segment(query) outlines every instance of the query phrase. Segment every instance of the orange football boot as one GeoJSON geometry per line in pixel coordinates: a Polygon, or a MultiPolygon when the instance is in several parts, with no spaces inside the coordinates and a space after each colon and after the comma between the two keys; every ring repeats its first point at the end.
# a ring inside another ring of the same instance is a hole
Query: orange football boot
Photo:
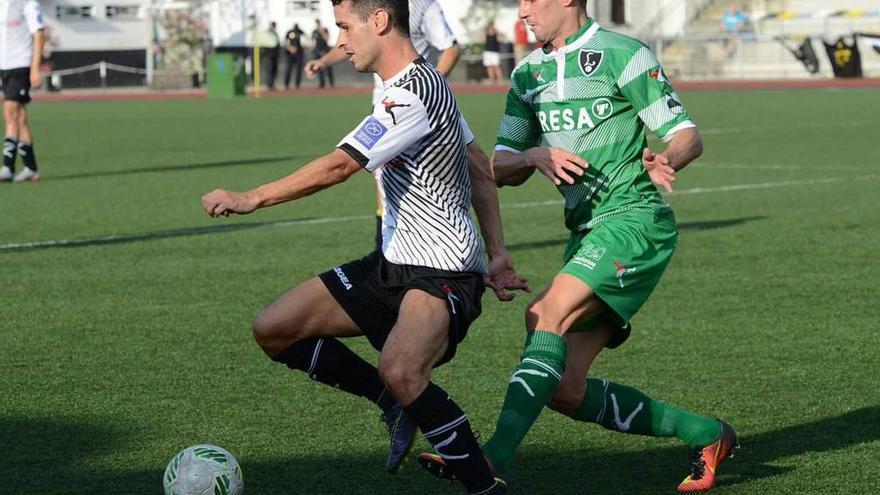
{"type": "Polygon", "coordinates": [[[731,450],[738,447],[736,432],[733,427],[724,421],[720,421],[721,425],[721,435],[717,441],[705,447],[696,447],[692,449],[689,455],[691,462],[691,474],[684,479],[678,486],[678,491],[683,493],[707,491],[716,485],[716,470],[722,461],[728,457],[732,457],[731,450]]]}

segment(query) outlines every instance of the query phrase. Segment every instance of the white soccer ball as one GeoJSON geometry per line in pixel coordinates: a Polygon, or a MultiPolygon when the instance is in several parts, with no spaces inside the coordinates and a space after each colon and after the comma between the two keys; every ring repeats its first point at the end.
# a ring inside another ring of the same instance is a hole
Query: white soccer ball
{"type": "Polygon", "coordinates": [[[241,495],[244,491],[244,484],[241,469],[233,455],[224,449],[213,445],[196,445],[183,450],[173,457],[166,468],[163,480],[165,495],[241,495]]]}

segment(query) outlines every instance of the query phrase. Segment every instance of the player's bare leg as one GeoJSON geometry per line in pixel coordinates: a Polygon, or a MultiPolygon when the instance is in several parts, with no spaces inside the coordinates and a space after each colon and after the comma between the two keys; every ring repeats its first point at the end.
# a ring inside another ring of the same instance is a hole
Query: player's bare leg
{"type": "Polygon", "coordinates": [[[470,493],[506,493],[504,482],[495,480],[481,452],[466,415],[446,392],[430,381],[431,371],[442,360],[448,349],[449,341],[450,315],[447,301],[420,290],[411,290],[404,296],[399,313],[398,320],[383,348],[379,366],[380,374],[386,385],[405,408],[408,415],[414,419],[425,436],[435,449],[447,462],[449,468],[470,493]]]}
{"type": "Polygon", "coordinates": [[[294,344],[306,339],[325,337],[348,337],[362,335],[360,330],[331,294],[320,278],[314,277],[284,293],[260,312],[253,322],[253,337],[267,355],[274,358],[294,344]]]}
{"type": "Polygon", "coordinates": [[[385,388],[376,368],[362,359],[335,337],[348,337],[361,335],[361,331],[331,294],[320,278],[315,277],[288,291],[264,309],[256,318],[253,325],[254,338],[264,351],[274,360],[294,369],[306,372],[312,379],[365,398],[376,404],[382,411],[382,418],[389,430],[391,446],[386,467],[392,472],[396,472],[409,449],[415,432],[414,425],[407,426],[402,408],[385,388]]]}
{"type": "Polygon", "coordinates": [[[29,126],[27,107],[23,105],[19,104],[18,119],[18,138],[20,142],[25,142],[29,143],[32,142],[32,135],[29,126]]]}

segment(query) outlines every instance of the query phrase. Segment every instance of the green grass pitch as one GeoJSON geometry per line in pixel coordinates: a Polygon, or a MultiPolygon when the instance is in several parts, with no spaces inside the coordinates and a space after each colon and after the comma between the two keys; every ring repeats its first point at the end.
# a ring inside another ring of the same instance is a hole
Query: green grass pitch
{"type": "MultiPolygon", "coordinates": [[[[250,318],[276,295],[310,276],[369,251],[373,234],[374,185],[366,173],[316,196],[240,218],[212,220],[200,211],[199,196],[216,187],[245,189],[286,174],[310,158],[328,152],[368,108],[366,95],[223,101],[209,100],[34,104],[30,113],[44,180],[36,184],[0,184],[0,286],[4,297],[0,314],[0,492],[22,494],[160,494],[163,467],[177,450],[196,443],[217,443],[235,454],[243,467],[248,495],[461,493],[459,487],[437,482],[412,463],[396,478],[382,471],[387,438],[374,406],[315,383],[266,359],[250,339],[250,318]]],[[[877,301],[880,272],[880,156],[877,152],[880,90],[704,91],[682,94],[705,136],[706,154],[682,173],[670,198],[683,228],[679,250],[659,288],[636,318],[633,338],[622,348],[601,354],[592,374],[632,385],[676,405],[729,420],[739,429],[743,449],[722,468],[718,494],[864,494],[880,492],[880,306],[877,301]]],[[[511,494],[670,494],[687,470],[686,449],[673,440],[626,436],[570,420],[547,410],[518,452],[511,494]]],[[[492,432],[507,380],[522,347],[524,295],[505,305],[486,294],[483,313],[452,363],[434,377],[462,405],[485,438],[492,432]]],[[[501,190],[507,241],[518,268],[538,291],[556,272],[566,237],[557,192],[537,175],[524,188],[501,190]]],[[[490,149],[504,95],[471,94],[458,99],[483,147],[490,149]]],[[[358,338],[349,344],[373,362],[377,354],[358,338]]]]}

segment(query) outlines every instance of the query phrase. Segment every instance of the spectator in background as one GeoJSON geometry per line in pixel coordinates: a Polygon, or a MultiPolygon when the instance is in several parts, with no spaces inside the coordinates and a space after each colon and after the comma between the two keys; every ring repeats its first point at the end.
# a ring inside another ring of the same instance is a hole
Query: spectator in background
{"type": "Polygon", "coordinates": [[[507,38],[504,33],[499,33],[499,45],[500,49],[499,54],[500,54],[502,75],[511,74],[514,70],[517,63],[514,52],[514,43],[507,38]]]}
{"type": "Polygon", "coordinates": [[[728,58],[732,58],[735,54],[738,47],[740,36],[747,24],[748,19],[748,15],[741,11],[734,2],[730,2],[728,9],[722,17],[721,26],[726,35],[724,45],[728,58]]]}
{"type": "Polygon", "coordinates": [[[269,46],[263,49],[265,58],[268,75],[266,82],[269,90],[273,90],[277,79],[280,53],[281,47],[279,37],[277,33],[277,25],[274,21],[269,24],[267,41],[269,46]]]}
{"type": "MultiPolygon", "coordinates": [[[[329,40],[329,32],[327,28],[322,25],[320,20],[316,20],[316,25],[312,35],[314,46],[314,60],[320,60],[323,55],[330,51],[329,40]]],[[[328,65],[322,70],[318,72],[319,82],[319,88],[325,88],[325,72],[326,78],[329,82],[330,88],[335,86],[332,65],[328,65]]]]}
{"type": "Polygon", "coordinates": [[[500,82],[502,79],[500,64],[500,45],[498,37],[498,33],[493,20],[487,25],[484,51],[483,56],[483,64],[487,71],[488,79],[493,82],[500,82]]]}
{"type": "Polygon", "coordinates": [[[304,64],[303,53],[302,37],[304,33],[296,22],[291,29],[287,32],[284,43],[286,54],[285,88],[289,89],[291,77],[294,68],[296,72],[295,87],[298,89],[301,85],[304,64]]]}
{"type": "Polygon", "coordinates": [[[514,28],[514,38],[513,42],[515,61],[517,63],[523,59],[529,52],[529,35],[527,27],[524,20],[518,19],[514,28]]]}

